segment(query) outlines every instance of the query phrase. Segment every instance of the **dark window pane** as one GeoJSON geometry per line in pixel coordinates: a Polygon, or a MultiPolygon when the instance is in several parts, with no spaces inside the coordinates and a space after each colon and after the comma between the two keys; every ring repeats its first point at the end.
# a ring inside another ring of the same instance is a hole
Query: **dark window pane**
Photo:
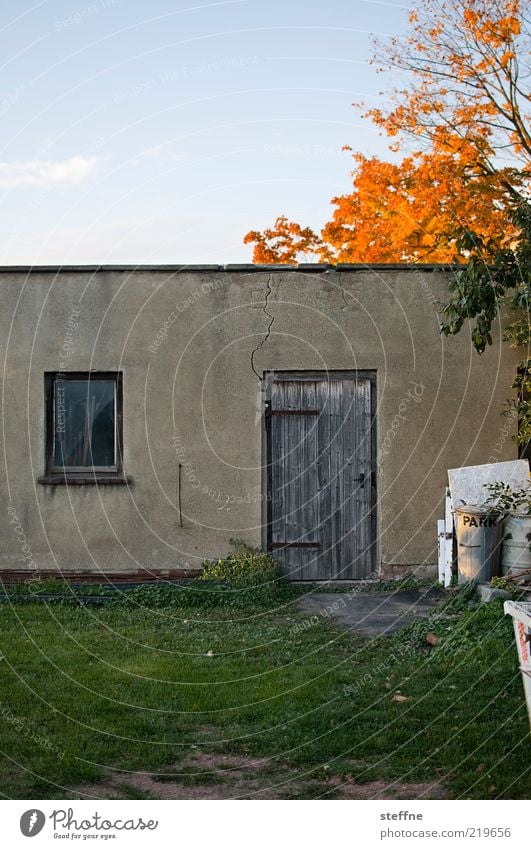
{"type": "Polygon", "coordinates": [[[97,466],[108,467],[116,465],[115,442],[115,382],[111,380],[66,380],[56,377],[54,384],[54,422],[54,465],[61,467],[86,467],[97,466]]]}

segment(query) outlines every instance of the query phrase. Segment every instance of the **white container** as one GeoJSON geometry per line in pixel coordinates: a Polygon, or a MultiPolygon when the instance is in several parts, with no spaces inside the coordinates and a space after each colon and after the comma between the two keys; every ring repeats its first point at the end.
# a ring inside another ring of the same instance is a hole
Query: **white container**
{"type": "Polygon", "coordinates": [[[458,581],[460,585],[471,581],[488,582],[491,578],[500,574],[500,566],[501,544],[503,525],[503,514],[494,512],[491,508],[468,505],[455,508],[457,533],[458,573],[458,581]]]}
{"type": "Polygon", "coordinates": [[[526,603],[510,601],[504,602],[504,612],[512,616],[516,643],[518,652],[519,662],[524,688],[530,725],[531,727],[531,603],[526,603]]]}
{"type": "Polygon", "coordinates": [[[502,574],[514,576],[531,569],[531,515],[514,513],[509,515],[504,523],[501,559],[502,574]]]}

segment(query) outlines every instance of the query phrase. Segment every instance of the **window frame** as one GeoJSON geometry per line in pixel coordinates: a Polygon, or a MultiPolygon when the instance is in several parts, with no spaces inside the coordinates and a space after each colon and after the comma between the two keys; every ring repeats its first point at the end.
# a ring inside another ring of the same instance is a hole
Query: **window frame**
{"type": "Polygon", "coordinates": [[[44,372],[45,408],[45,474],[39,479],[40,483],[76,484],[95,483],[126,483],[123,471],[123,371],[103,371],[89,370],[87,371],[64,371],[44,372]],[[65,381],[113,381],[115,385],[115,464],[111,466],[56,466],[54,462],[54,451],[56,406],[55,401],[55,387],[58,379],[65,381]]]}

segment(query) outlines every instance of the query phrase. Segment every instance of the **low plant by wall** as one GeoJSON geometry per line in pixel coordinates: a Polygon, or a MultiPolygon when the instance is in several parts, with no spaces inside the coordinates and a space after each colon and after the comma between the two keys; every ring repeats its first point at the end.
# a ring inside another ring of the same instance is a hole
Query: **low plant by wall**
{"type": "Polygon", "coordinates": [[[136,607],[253,607],[273,607],[297,595],[297,590],[287,580],[275,560],[269,555],[257,549],[251,548],[240,541],[234,541],[234,550],[228,557],[204,562],[202,573],[196,579],[180,583],[161,581],[146,583],[131,587],[117,587],[109,584],[99,585],[74,585],[58,579],[50,579],[28,582],[4,588],[3,601],[13,603],[43,602],[81,605],[108,604],[136,607]]]}

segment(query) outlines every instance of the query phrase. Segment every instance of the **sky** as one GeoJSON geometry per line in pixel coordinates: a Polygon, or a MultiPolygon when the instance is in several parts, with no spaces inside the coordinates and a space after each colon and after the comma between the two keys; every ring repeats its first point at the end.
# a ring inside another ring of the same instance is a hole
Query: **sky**
{"type": "Polygon", "coordinates": [[[271,225],[279,213],[317,229],[329,218],[331,197],[349,191],[352,160],[341,148],[346,144],[368,155],[392,158],[387,140],[351,103],[362,100],[369,106],[385,104],[392,81],[371,65],[371,33],[383,38],[403,32],[407,24],[406,6],[373,0],[239,0],[208,2],[189,0],[49,0],[2,0],[0,11],[0,264],[214,263],[251,262],[252,246],[242,244],[245,232],[271,225]]]}

